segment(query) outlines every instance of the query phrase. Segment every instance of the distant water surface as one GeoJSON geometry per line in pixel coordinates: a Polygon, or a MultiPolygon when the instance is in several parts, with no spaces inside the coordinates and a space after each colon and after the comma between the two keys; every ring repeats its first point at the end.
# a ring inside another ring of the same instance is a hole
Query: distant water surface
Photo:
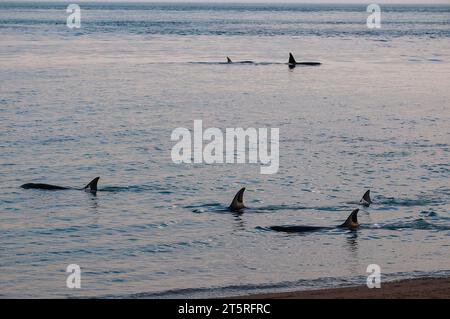
{"type": "Polygon", "coordinates": [[[352,5],[270,5],[81,3],[82,17],[81,29],[67,29],[65,3],[0,3],[0,297],[173,297],[220,296],[264,291],[318,288],[365,283],[367,264],[380,264],[383,280],[448,275],[450,246],[450,108],[450,6],[382,6],[382,29],[367,30],[365,6],[352,5]],[[194,119],[202,119],[204,127],[280,127],[280,169],[276,175],[261,175],[258,164],[178,165],[171,162],[171,131],[178,127],[192,128],[194,119]],[[374,205],[359,212],[360,231],[327,230],[304,235],[275,233],[266,229],[270,225],[297,224],[330,226],[342,223],[366,189],[371,188],[374,205]],[[81,188],[96,176],[101,176],[97,196],[78,191],[44,191],[20,189],[22,183],[44,182],[81,188]],[[242,216],[224,212],[235,193],[244,185],[247,206],[254,208],[242,216]],[[66,266],[77,263],[82,269],[82,290],[66,289],[66,266]],[[291,71],[284,64],[292,51],[299,61],[322,61],[321,67],[298,67],[291,71]],[[235,60],[253,60],[256,64],[225,65],[226,55],[235,60]]]}

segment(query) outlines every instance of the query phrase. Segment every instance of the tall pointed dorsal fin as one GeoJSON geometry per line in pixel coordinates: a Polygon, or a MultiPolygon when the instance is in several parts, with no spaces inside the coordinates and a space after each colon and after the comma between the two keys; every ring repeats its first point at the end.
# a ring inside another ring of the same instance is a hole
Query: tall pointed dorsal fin
{"type": "Polygon", "coordinates": [[[362,203],[366,205],[370,205],[372,202],[371,198],[370,197],[370,190],[367,190],[364,194],[361,200],[359,201],[362,203]]]}
{"type": "Polygon", "coordinates": [[[244,187],[245,188],[241,188],[236,194],[232,202],[229,207],[229,209],[234,211],[238,211],[244,208],[245,208],[243,201],[243,195],[246,188],[244,187]]]}
{"type": "Polygon", "coordinates": [[[88,184],[83,188],[85,189],[90,188],[91,193],[92,192],[96,192],[97,190],[97,185],[98,181],[100,178],[101,177],[97,177],[95,178],[88,184]]]}
{"type": "Polygon", "coordinates": [[[341,227],[345,227],[351,229],[356,229],[359,225],[357,217],[357,215],[359,211],[359,209],[354,209],[348,217],[346,221],[341,225],[341,227]]]}
{"type": "Polygon", "coordinates": [[[232,63],[232,61],[227,55],[227,63],[232,63]]]}
{"type": "Polygon", "coordinates": [[[289,64],[295,65],[297,63],[294,57],[293,57],[292,53],[289,53],[289,64]]]}

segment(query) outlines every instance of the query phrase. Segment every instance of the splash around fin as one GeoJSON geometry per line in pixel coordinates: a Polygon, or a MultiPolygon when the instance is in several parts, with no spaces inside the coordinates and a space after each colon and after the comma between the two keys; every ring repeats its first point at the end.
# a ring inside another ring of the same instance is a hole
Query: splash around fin
{"type": "Polygon", "coordinates": [[[246,188],[244,187],[237,192],[232,201],[229,207],[230,210],[236,212],[240,212],[242,209],[246,208],[243,201],[243,195],[245,191],[246,188]]]}

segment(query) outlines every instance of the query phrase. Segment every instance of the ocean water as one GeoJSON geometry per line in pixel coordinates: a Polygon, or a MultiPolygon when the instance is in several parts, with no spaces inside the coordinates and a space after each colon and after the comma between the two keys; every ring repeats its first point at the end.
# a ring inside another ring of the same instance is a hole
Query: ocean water
{"type": "Polygon", "coordinates": [[[0,297],[159,297],[202,297],[365,284],[368,264],[380,264],[382,280],[446,275],[450,274],[450,145],[450,6],[382,6],[382,29],[367,29],[365,5],[294,5],[81,3],[81,29],[67,29],[65,3],[0,3],[0,297]],[[280,128],[280,167],[277,174],[262,175],[258,164],[173,164],[171,133],[177,127],[192,128],[194,119],[202,119],[204,127],[280,128]],[[361,227],[357,232],[333,229],[304,234],[286,234],[269,231],[267,226],[288,224],[330,226],[342,223],[367,189],[371,189],[374,204],[358,213],[361,227]],[[81,188],[96,176],[101,176],[97,196],[76,190],[56,191],[25,190],[19,186],[33,181],[81,188]],[[251,209],[239,216],[225,210],[236,192],[245,185],[245,202],[251,209]],[[81,268],[81,289],[66,288],[66,266],[77,263],[81,268]],[[284,64],[292,51],[298,60],[323,62],[320,67],[298,67],[291,70],[284,64]],[[227,55],[234,60],[253,60],[254,64],[224,64],[227,55]]]}

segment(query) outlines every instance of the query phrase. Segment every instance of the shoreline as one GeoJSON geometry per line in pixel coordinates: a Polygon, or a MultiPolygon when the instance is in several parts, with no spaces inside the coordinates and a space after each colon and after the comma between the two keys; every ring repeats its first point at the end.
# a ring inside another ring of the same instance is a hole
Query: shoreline
{"type": "Polygon", "coordinates": [[[230,299],[430,299],[446,299],[450,298],[450,277],[428,278],[407,279],[396,281],[381,283],[381,288],[374,288],[370,289],[366,286],[359,286],[335,288],[330,288],[314,290],[309,290],[286,292],[266,293],[262,293],[230,297],[230,299]]]}

